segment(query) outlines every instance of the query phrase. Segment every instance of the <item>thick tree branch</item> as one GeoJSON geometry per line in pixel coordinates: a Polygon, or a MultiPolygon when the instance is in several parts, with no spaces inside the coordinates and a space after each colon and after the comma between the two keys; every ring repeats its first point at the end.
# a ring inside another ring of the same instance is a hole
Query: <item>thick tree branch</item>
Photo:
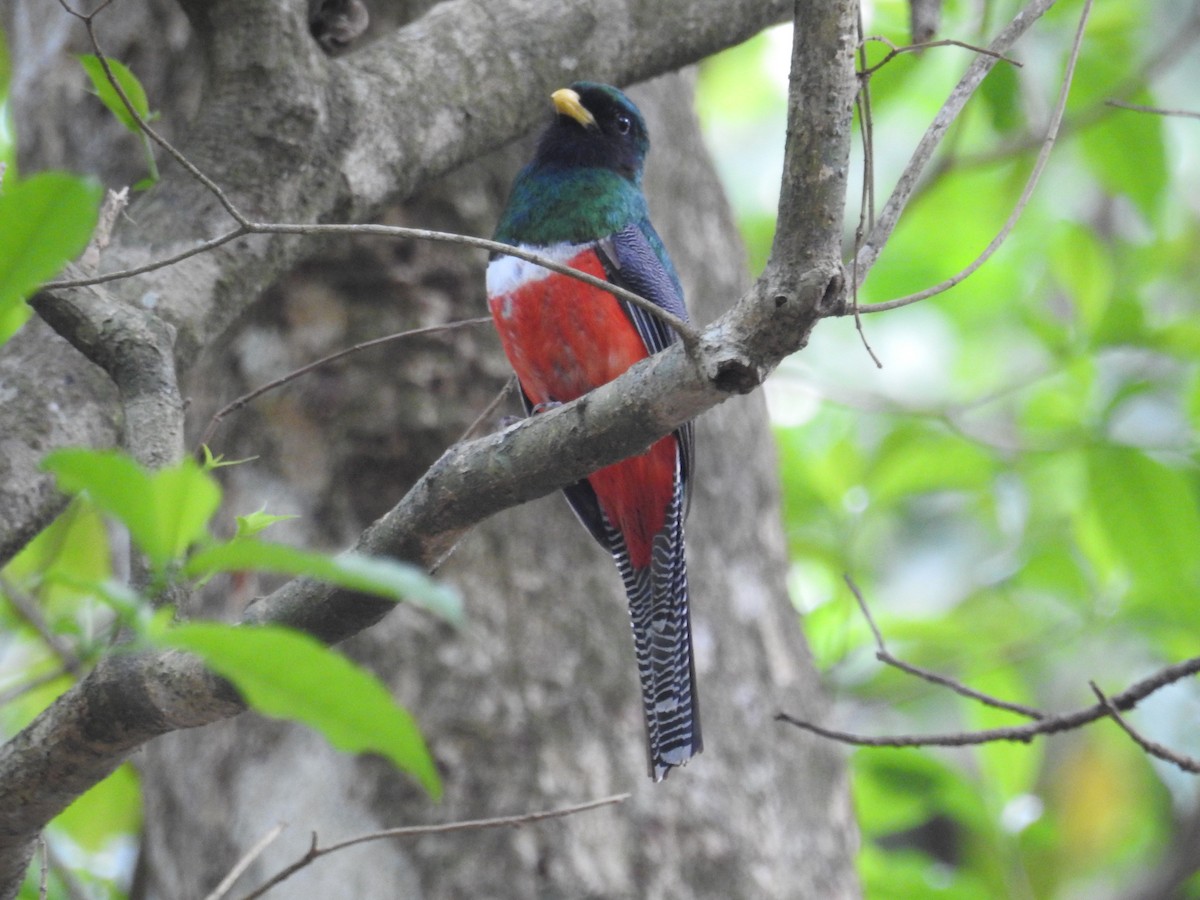
{"type": "MultiPolygon", "coordinates": [[[[752,389],[795,345],[783,346],[778,334],[806,337],[839,270],[833,262],[789,278],[790,301],[780,307],[761,282],[701,336],[699,358],[691,359],[680,344],[638,365],[623,376],[576,401],[520,423],[503,432],[450,448],[394,509],[365,531],[354,548],[365,553],[392,555],[430,567],[467,528],[498,511],[550,493],[603,466],[640,451],[671,430],[736,393],[752,389]],[[772,353],[757,349],[767,343],[778,349],[772,353]]],[[[239,712],[242,706],[228,686],[207,672],[197,660],[172,651],[124,654],[104,659],[84,680],[58,700],[0,752],[0,888],[23,871],[39,828],[83,791],[113,771],[133,748],[167,731],[206,724],[239,712]]],[[[298,579],[251,607],[245,621],[280,623],[303,629],[327,641],[337,642],[378,621],[393,604],[298,579]]]]}

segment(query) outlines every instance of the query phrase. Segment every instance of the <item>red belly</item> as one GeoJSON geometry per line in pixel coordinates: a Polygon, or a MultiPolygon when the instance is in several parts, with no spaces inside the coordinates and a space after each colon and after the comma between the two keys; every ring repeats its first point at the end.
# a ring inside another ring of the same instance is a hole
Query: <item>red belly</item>
{"type": "MultiPolygon", "coordinates": [[[[648,354],[642,339],[615,298],[607,292],[562,275],[554,275],[520,285],[508,293],[489,298],[489,304],[503,347],[531,403],[568,402],[617,377],[648,354]]],[[[673,497],[676,462],[675,438],[670,436],[657,442],[649,451],[593,473],[588,479],[608,520],[624,536],[634,568],[649,566],[653,536],[662,528],[667,509],[673,497]]],[[[587,249],[566,264],[602,278],[606,275],[596,252],[587,249]]]]}

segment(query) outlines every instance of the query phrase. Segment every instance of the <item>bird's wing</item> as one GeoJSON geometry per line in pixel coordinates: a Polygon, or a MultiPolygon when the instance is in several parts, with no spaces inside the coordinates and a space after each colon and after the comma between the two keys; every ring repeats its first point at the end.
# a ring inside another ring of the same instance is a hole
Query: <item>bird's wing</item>
{"type": "MultiPolygon", "coordinates": [[[[598,243],[598,251],[609,280],[641,296],[685,321],[689,319],[679,278],[659,236],[647,219],[628,226],[598,243]]],[[[650,354],[655,354],[679,340],[678,334],[664,321],[651,313],[618,298],[618,302],[629,317],[650,354]]],[[[676,431],[681,448],[681,476],[684,485],[685,511],[690,504],[692,470],[694,463],[694,426],[690,421],[676,431]]]]}
{"type": "MultiPolygon", "coordinates": [[[[679,279],[658,235],[647,220],[630,225],[597,243],[596,249],[609,281],[634,292],[686,321],[688,316],[679,279]]],[[[611,546],[611,532],[594,491],[585,479],[564,488],[564,494],[577,517],[599,543],[615,552],[621,548],[611,546]]],[[[675,331],[661,319],[618,298],[619,305],[629,318],[651,356],[679,340],[675,331]]],[[[694,425],[689,421],[674,432],[680,447],[679,475],[683,484],[684,517],[690,504],[691,475],[694,465],[694,425]]],[[[528,414],[532,412],[532,404],[522,391],[522,399],[528,414]]]]}

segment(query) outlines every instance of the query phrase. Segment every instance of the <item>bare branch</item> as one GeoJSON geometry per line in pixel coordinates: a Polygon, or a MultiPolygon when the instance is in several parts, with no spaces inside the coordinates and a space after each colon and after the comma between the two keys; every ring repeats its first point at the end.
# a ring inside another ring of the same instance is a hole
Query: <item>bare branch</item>
{"type": "Polygon", "coordinates": [[[1056,141],[1082,43],[1084,29],[1092,4],[1092,0],[1086,0],[1084,5],[1056,105],[1041,149],[1021,194],[1005,223],[980,255],[962,271],[940,283],[924,290],[897,299],[858,307],[861,312],[879,312],[897,308],[921,301],[956,286],[978,270],[1000,247],[1012,231],[1030,200],[1044,170],[1056,141]]]}
{"type": "Polygon", "coordinates": [[[5,705],[37,689],[58,679],[71,674],[67,668],[63,667],[6,690],[0,693],[0,706],[5,705]]]}
{"type": "Polygon", "coordinates": [[[279,823],[274,826],[239,859],[213,891],[206,895],[205,900],[221,900],[229,891],[237,880],[245,871],[282,833],[287,826],[283,823],[279,823]]]}
{"type": "Polygon", "coordinates": [[[363,835],[345,840],[323,848],[318,847],[315,832],[310,848],[299,860],[282,870],[258,888],[243,896],[240,900],[255,900],[296,872],[322,857],[361,843],[394,838],[403,838],[505,827],[515,827],[551,819],[564,817],[602,807],[622,803],[631,795],[623,793],[575,805],[549,810],[496,818],[455,822],[436,825],[400,827],[363,835]]]}
{"type": "Polygon", "coordinates": [[[120,280],[170,267],[182,261],[215,249],[230,241],[250,234],[251,230],[243,226],[238,227],[166,257],[126,269],[101,274],[62,279],[44,284],[41,290],[50,291],[96,285],[120,280]]]}
{"type": "MultiPolygon", "coordinates": [[[[861,286],[888,240],[923,173],[949,128],[997,61],[999,56],[977,55],[923,136],[880,215],[855,258],[853,267],[856,283],[861,286]]],[[[1003,54],[1054,4],[1055,0],[1031,0],[987,47],[993,54],[1003,54]]]]}
{"type": "Polygon", "coordinates": [[[1180,109],[1168,109],[1132,103],[1117,99],[1110,99],[1105,102],[1107,106],[1168,117],[1178,117],[1200,119],[1200,112],[1180,109]]]}
{"type": "Polygon", "coordinates": [[[446,332],[492,322],[490,315],[443,324],[413,329],[362,342],[335,352],[281,376],[237,398],[214,413],[198,443],[198,448],[209,444],[214,433],[222,420],[264,394],[332,362],[353,354],[376,346],[414,337],[446,332]]]}
{"type": "Polygon", "coordinates": [[[1177,753],[1156,742],[1151,741],[1140,734],[1127,722],[1116,707],[1099,688],[1094,681],[1089,681],[1089,685],[1107,713],[1143,751],[1150,755],[1175,765],[1183,771],[1193,774],[1200,774],[1200,761],[1188,756],[1177,753]]]}
{"type": "Polygon", "coordinates": [[[120,279],[172,265],[181,260],[221,245],[232,239],[250,234],[333,235],[372,235],[464,245],[520,258],[605,291],[638,307],[659,318],[679,334],[686,347],[693,348],[699,336],[696,328],[688,322],[635,293],[603,279],[526,249],[487,239],[462,234],[407,227],[372,224],[304,224],[244,222],[239,228],[183,253],[129,270],[91,277],[66,279],[46,284],[42,290],[87,286],[120,279]]]}
{"type": "Polygon", "coordinates": [[[1023,67],[1023,64],[999,52],[955,39],[944,39],[924,41],[903,46],[898,46],[889,39],[881,35],[867,36],[863,41],[864,47],[867,42],[878,42],[886,45],[890,51],[877,63],[867,67],[863,61],[859,70],[860,77],[868,78],[899,55],[914,52],[919,52],[929,48],[954,46],[994,58],[1019,68],[1023,67]]]}
{"type": "Polygon", "coordinates": [[[147,123],[134,106],[112,69],[107,56],[99,44],[94,22],[95,16],[105,8],[111,0],[107,1],[87,16],[72,11],[64,1],[63,6],[69,13],[83,21],[92,47],[110,85],[115,91],[129,115],[143,133],[158,145],[213,195],[235,221],[241,225],[247,224],[247,219],[228,198],[220,186],[203,172],[189,159],[147,123]]]}
{"type": "Polygon", "coordinates": [[[958,694],[987,706],[1014,713],[1035,720],[1041,720],[1046,717],[1043,713],[1035,709],[1007,701],[982,693],[948,677],[911,664],[897,658],[888,651],[881,633],[871,614],[860,590],[849,574],[844,574],[843,578],[856,599],[857,603],[873,634],[877,647],[876,658],[884,663],[930,683],[947,688],[958,694]]]}
{"type": "MultiPolygon", "coordinates": [[[[861,129],[863,153],[862,191],[859,220],[855,232],[854,252],[850,285],[855,326],[864,347],[877,368],[882,369],[882,363],[873,350],[866,336],[859,310],[857,268],[858,254],[862,247],[866,231],[874,227],[875,220],[874,145],[869,78],[862,78],[855,101],[855,105],[861,129]]],[[[863,35],[863,19],[860,5],[857,14],[856,33],[859,41],[858,52],[858,63],[860,72],[866,70],[866,50],[863,35]]]]}
{"type": "Polygon", "coordinates": [[[1001,741],[1028,743],[1037,737],[1078,729],[1101,718],[1111,716],[1110,709],[1129,710],[1141,700],[1165,686],[1200,672],[1200,656],[1165,667],[1108,700],[1072,713],[1044,716],[1041,720],[1026,725],[964,732],[923,735],[905,735],[874,737],[826,728],[781,712],[776,715],[776,720],[786,722],[801,729],[839,742],[857,746],[886,747],[965,746],[1001,741]]]}
{"type": "Polygon", "coordinates": [[[98,268],[101,254],[109,244],[117,218],[127,205],[129,198],[129,190],[127,186],[119,191],[108,190],[98,218],[97,225],[92,237],[79,262],[80,267],[86,271],[95,272],[98,268]]]}
{"type": "Polygon", "coordinates": [[[65,670],[75,676],[81,674],[83,667],[82,662],[65,638],[50,628],[36,601],[0,573],[0,592],[6,597],[13,608],[37,633],[46,646],[62,663],[65,670]]]}

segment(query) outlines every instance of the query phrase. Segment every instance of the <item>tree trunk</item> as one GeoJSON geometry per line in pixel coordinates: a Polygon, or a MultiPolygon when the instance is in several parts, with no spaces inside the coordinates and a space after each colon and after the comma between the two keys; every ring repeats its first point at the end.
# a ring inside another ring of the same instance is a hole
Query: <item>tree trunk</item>
{"type": "MultiPolygon", "coordinates": [[[[289,827],[243,874],[231,896],[243,893],[304,852],[314,831],[322,845],[379,828],[506,815],[561,806],[627,791],[633,796],[616,806],[529,826],[371,843],[319,860],[273,891],[276,897],[850,897],[858,892],[852,863],[856,837],[840,751],[772,722],[779,707],[818,719],[823,700],[785,588],[786,552],[779,515],[777,473],[761,393],[724,404],[699,422],[695,488],[688,529],[697,665],[706,750],[662,785],[646,778],[640,704],[624,595],[614,566],[556,496],[498,515],[463,538],[439,574],[460,587],[467,621],[459,631],[405,607],[343,648],[382,676],[419,722],[446,782],[440,806],[382,760],[341,755],[308,729],[247,715],[198,730],[167,735],[134,758],[145,779],[145,839],[136,893],[158,898],[202,897],[273,824],[289,827]]],[[[220,471],[226,488],[225,520],[261,507],[302,517],[275,527],[274,539],[338,549],[391,506],[446,446],[459,438],[504,383],[509,371],[489,325],[420,338],[366,351],[269,394],[220,427],[213,451],[255,461],[220,471]]],[[[245,390],[339,347],[395,331],[484,314],[482,253],[447,246],[361,239],[323,243],[313,257],[269,291],[189,375],[190,433],[194,441],[215,409],[245,390]]],[[[687,78],[673,75],[633,91],[655,138],[647,178],[652,215],[680,270],[694,319],[704,323],[725,309],[746,287],[740,244],[697,130],[687,78]]],[[[530,150],[525,142],[429,186],[386,217],[395,223],[489,235],[513,174],[530,150]]],[[[168,5],[156,2],[115,16],[108,49],[135,65],[161,107],[180,68],[169,63],[187,38],[168,5]]],[[[75,134],[59,145],[17,115],[20,138],[40,135],[23,158],[27,171],[41,162],[139,176],[75,134]]],[[[227,608],[203,611],[230,617],[270,584],[242,580],[213,586],[227,608]]],[[[61,105],[38,119],[62,123],[70,113],[61,105]]],[[[101,129],[107,150],[130,140],[101,129]]],[[[25,96],[46,99],[47,86],[30,86],[25,96]]]]}

